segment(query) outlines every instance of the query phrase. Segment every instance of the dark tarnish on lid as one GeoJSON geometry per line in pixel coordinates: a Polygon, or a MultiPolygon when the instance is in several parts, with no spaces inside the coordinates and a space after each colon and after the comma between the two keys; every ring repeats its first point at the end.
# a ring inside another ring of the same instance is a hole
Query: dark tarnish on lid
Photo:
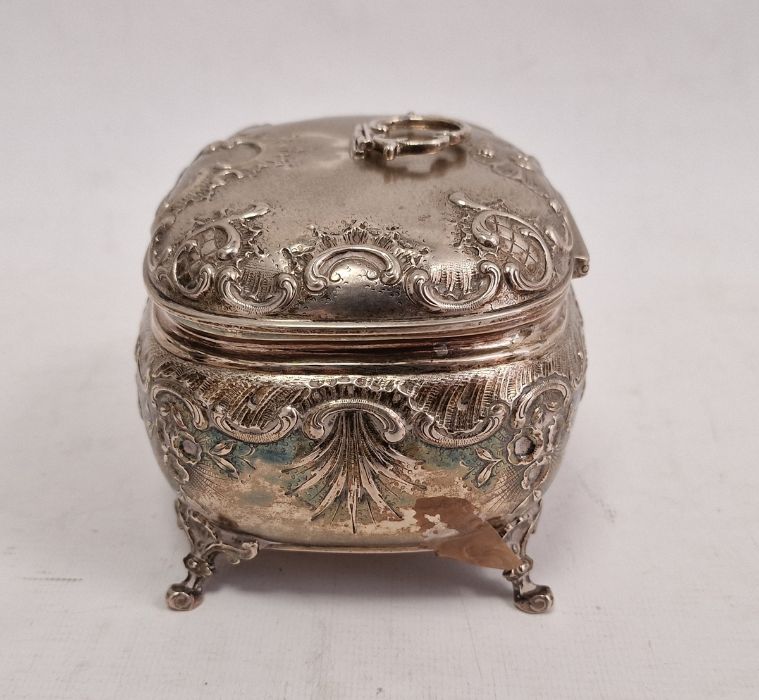
{"type": "Polygon", "coordinates": [[[544,176],[538,162],[486,130],[445,118],[412,116],[372,121],[360,117],[328,118],[274,126],[254,126],[204,148],[183,173],[157,211],[145,264],[146,285],[159,308],[188,323],[254,333],[309,332],[378,334],[407,329],[432,336],[444,328],[461,330],[527,314],[541,304],[563,297],[571,277],[587,273],[588,255],[565,203],[544,176]]]}

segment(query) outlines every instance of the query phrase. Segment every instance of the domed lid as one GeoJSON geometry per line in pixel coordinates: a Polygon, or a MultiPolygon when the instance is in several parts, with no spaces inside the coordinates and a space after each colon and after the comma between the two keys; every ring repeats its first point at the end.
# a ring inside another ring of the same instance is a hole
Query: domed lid
{"type": "Polygon", "coordinates": [[[563,293],[571,277],[587,273],[588,257],[565,203],[544,176],[537,161],[483,129],[448,119],[412,115],[373,121],[358,117],[329,118],[272,126],[254,126],[204,148],[184,172],[158,209],[144,268],[148,289],[159,306],[185,318],[251,330],[357,328],[369,334],[378,329],[404,326],[415,330],[485,322],[531,308],[537,300],[563,293]]]}

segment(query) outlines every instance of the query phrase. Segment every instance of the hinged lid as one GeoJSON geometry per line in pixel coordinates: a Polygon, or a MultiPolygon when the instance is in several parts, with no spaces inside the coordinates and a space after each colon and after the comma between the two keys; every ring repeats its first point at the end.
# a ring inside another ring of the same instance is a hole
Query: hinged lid
{"type": "Polygon", "coordinates": [[[394,326],[419,329],[478,324],[533,308],[538,300],[562,295],[571,277],[587,273],[588,255],[566,205],[544,176],[537,161],[483,129],[445,118],[412,116],[373,121],[355,117],[322,119],[281,125],[252,127],[204,148],[184,172],[157,212],[145,265],[148,289],[161,306],[190,319],[250,329],[329,329],[360,328],[367,334],[394,326]]]}

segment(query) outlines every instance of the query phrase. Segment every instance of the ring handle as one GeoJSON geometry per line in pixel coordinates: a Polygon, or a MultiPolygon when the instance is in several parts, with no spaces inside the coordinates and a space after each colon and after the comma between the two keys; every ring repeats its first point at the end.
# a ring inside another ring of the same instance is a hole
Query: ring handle
{"type": "Polygon", "coordinates": [[[352,156],[358,158],[366,158],[373,151],[380,153],[384,159],[390,161],[401,155],[414,155],[436,153],[447,147],[457,145],[469,136],[470,129],[465,123],[447,118],[410,113],[404,116],[398,116],[387,119],[379,119],[356,125],[352,146],[352,156]]]}

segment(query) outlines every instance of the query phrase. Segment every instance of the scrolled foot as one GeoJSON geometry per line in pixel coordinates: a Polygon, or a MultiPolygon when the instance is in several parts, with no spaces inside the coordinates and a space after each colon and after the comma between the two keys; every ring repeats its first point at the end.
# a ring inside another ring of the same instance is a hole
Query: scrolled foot
{"type": "Polygon", "coordinates": [[[554,603],[554,597],[550,587],[533,583],[528,574],[532,568],[532,560],[525,556],[522,566],[517,569],[509,571],[504,571],[504,576],[513,584],[513,595],[515,606],[521,611],[532,614],[540,614],[550,611],[554,603]]]}
{"type": "Polygon", "coordinates": [[[513,584],[513,595],[515,606],[521,611],[532,614],[542,614],[551,610],[554,603],[554,595],[548,586],[534,584],[531,580],[529,575],[533,566],[533,561],[526,553],[527,544],[530,536],[534,531],[542,508],[541,492],[536,490],[531,497],[524,501],[515,517],[505,524],[502,535],[512,549],[520,558],[522,562],[519,567],[512,570],[503,571],[504,576],[513,584]]]}
{"type": "Polygon", "coordinates": [[[166,601],[169,608],[176,611],[189,611],[195,609],[202,601],[202,590],[205,580],[215,573],[217,558],[222,555],[233,564],[256,557],[259,546],[255,539],[227,530],[212,522],[181,499],[177,499],[176,506],[179,526],[186,532],[191,545],[191,551],[183,560],[187,575],[183,582],[171,585],[166,592],[166,601]]]}
{"type": "Polygon", "coordinates": [[[540,614],[550,611],[554,603],[554,597],[551,589],[547,586],[533,584],[534,588],[530,591],[524,592],[515,587],[513,592],[515,606],[521,611],[532,614],[540,614]]]}
{"type": "Polygon", "coordinates": [[[202,592],[199,588],[190,586],[184,583],[172,584],[168,589],[166,593],[166,603],[171,610],[178,611],[189,611],[194,609],[199,606],[203,599],[202,592]]]}

